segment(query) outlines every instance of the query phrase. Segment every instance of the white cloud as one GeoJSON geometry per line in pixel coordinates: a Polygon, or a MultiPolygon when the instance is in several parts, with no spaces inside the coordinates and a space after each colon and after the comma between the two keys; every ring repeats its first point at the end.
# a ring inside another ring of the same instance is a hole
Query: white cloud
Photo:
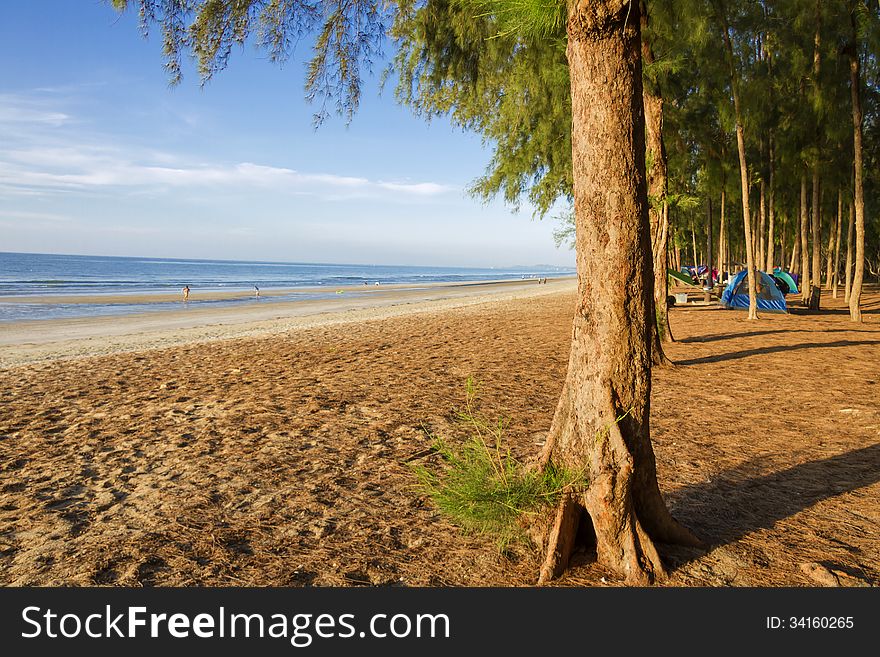
{"type": "Polygon", "coordinates": [[[59,127],[70,121],[71,117],[66,113],[53,109],[49,103],[40,97],[6,93],[0,95],[0,125],[10,125],[19,128],[24,124],[31,124],[44,126],[59,127]]]}
{"type": "Polygon", "coordinates": [[[446,193],[455,190],[452,187],[435,183],[428,182],[422,183],[407,183],[379,182],[378,187],[391,191],[408,193],[423,196],[433,196],[446,193]]]}
{"type": "Polygon", "coordinates": [[[55,213],[39,212],[8,210],[0,209],[0,219],[13,219],[37,222],[60,223],[71,222],[71,217],[55,213]]]}
{"type": "Polygon", "coordinates": [[[309,172],[247,161],[236,163],[206,162],[180,154],[127,145],[110,135],[85,133],[79,123],[59,105],[59,98],[38,94],[0,94],[0,140],[8,146],[0,153],[0,196],[48,194],[106,190],[110,188],[125,188],[129,194],[172,188],[180,190],[217,189],[244,192],[257,189],[287,194],[310,195],[329,200],[360,198],[404,199],[416,200],[435,197],[457,191],[455,187],[427,181],[388,181],[324,172],[309,172]]]}
{"type": "Polygon", "coordinates": [[[166,163],[178,160],[174,155],[150,153],[140,161],[129,159],[115,149],[87,146],[77,147],[54,146],[17,149],[0,154],[0,185],[8,188],[50,191],[92,190],[96,188],[121,187],[139,189],[154,187],[191,188],[209,187],[246,189],[255,188],[333,198],[369,197],[399,195],[416,198],[433,197],[455,191],[454,187],[431,182],[395,182],[375,181],[362,177],[343,176],[329,173],[313,173],[249,162],[234,164],[216,164],[190,163],[167,167],[166,163]]]}

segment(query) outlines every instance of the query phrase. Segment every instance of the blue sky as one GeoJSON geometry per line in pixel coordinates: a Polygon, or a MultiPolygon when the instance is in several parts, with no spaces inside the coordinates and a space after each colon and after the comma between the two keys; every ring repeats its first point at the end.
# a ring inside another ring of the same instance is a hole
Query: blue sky
{"type": "Polygon", "coordinates": [[[159,34],[141,38],[133,11],[120,16],[101,0],[42,0],[0,4],[0,251],[393,264],[492,266],[544,263],[573,266],[574,254],[553,244],[554,219],[533,220],[529,206],[516,213],[499,201],[485,205],[467,195],[466,188],[483,170],[490,156],[478,136],[453,129],[445,119],[427,124],[393,102],[392,89],[378,94],[378,74],[367,81],[360,110],[349,127],[335,115],[316,131],[310,120],[315,109],[303,99],[302,61],[309,49],[301,44],[296,61],[279,68],[251,47],[234,53],[228,68],[203,88],[190,68],[181,85],[172,89],[163,70],[159,34]]]}

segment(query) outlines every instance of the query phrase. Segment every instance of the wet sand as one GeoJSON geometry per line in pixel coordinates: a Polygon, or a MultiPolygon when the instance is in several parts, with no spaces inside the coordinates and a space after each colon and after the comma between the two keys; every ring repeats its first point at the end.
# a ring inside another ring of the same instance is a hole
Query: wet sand
{"type": "MultiPolygon", "coordinates": [[[[339,288],[351,292],[323,300],[274,301],[252,298],[245,304],[228,307],[201,307],[194,302],[180,309],[118,316],[0,323],[0,367],[39,361],[133,351],[237,337],[277,334],[313,326],[363,321],[464,306],[488,301],[540,296],[575,287],[574,278],[548,279],[547,284],[538,284],[536,279],[507,281],[442,283],[413,287],[409,285],[375,287],[367,291],[362,287],[339,288]]],[[[136,303],[141,296],[119,296],[120,303],[136,303]]]]}
{"type": "MultiPolygon", "coordinates": [[[[268,288],[260,290],[259,299],[269,299],[293,295],[323,295],[341,293],[354,293],[370,295],[392,292],[466,288],[496,288],[504,286],[532,285],[537,283],[537,279],[515,279],[511,280],[438,282],[418,284],[396,284],[298,287],[292,288],[268,288]]],[[[0,296],[0,303],[45,304],[114,304],[124,305],[179,302],[184,304],[180,291],[162,293],[94,294],[38,295],[0,296]]],[[[199,302],[255,299],[254,289],[226,290],[192,288],[188,301],[190,307],[197,307],[199,302]]]]}

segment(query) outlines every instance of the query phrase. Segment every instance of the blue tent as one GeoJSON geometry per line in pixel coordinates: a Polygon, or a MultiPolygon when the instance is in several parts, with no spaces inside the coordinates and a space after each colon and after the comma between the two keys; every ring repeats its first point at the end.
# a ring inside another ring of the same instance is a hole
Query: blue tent
{"type": "MultiPolygon", "coordinates": [[[[757,287],[757,306],[759,310],[774,312],[788,312],[785,299],[769,275],[761,271],[755,271],[758,276],[757,287]]],[[[747,270],[743,270],[733,277],[722,294],[721,305],[726,308],[749,309],[749,296],[747,270]]]]}

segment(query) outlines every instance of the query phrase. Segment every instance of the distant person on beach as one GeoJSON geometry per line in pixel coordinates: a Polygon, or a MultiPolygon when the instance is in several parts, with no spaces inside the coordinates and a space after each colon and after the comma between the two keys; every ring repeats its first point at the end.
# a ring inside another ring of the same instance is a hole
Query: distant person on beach
{"type": "Polygon", "coordinates": [[[189,296],[190,292],[190,289],[187,284],[182,290],[183,299],[184,301],[188,301],[189,296]]]}
{"type": "Polygon", "coordinates": [[[259,297],[260,295],[260,290],[258,286],[254,285],[255,297],[259,297]]]}

